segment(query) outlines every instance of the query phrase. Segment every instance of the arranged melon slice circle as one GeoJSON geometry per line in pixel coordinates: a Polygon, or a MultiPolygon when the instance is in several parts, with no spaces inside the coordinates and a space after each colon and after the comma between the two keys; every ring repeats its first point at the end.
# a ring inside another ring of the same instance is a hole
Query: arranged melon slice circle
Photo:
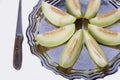
{"type": "Polygon", "coordinates": [[[66,0],[66,8],[68,13],[69,13],[77,18],[82,18],[82,15],[80,1],[78,0],[66,0]]]}
{"type": "Polygon", "coordinates": [[[80,52],[82,48],[82,42],[83,38],[82,31],[81,29],[77,31],[68,42],[62,52],[59,59],[59,65],[64,68],[69,68],[73,66],[77,60],[80,54],[80,52]]]}
{"type": "Polygon", "coordinates": [[[46,2],[42,1],[42,11],[46,18],[53,24],[60,27],[63,26],[71,24],[75,22],[76,20],[77,19],[73,16],[65,12],[54,6],[49,4],[46,2]]]}
{"type": "Polygon", "coordinates": [[[99,42],[105,45],[120,45],[120,33],[118,32],[112,31],[107,29],[103,29],[105,28],[94,26],[96,25],[89,24],[88,26],[88,30],[95,39],[99,42]]]}
{"type": "Polygon", "coordinates": [[[103,68],[107,66],[108,64],[108,60],[106,56],[103,51],[95,40],[85,29],[83,33],[84,34],[84,38],[88,51],[89,54],[91,58],[98,67],[103,68]]]}
{"type": "Polygon", "coordinates": [[[108,62],[108,60],[102,49],[100,47],[96,40],[101,43],[105,45],[116,45],[120,44],[120,34],[119,32],[115,32],[108,30],[102,28],[110,25],[114,23],[120,19],[120,10],[119,8],[115,10],[96,16],[97,13],[100,7],[101,1],[102,0],[90,0],[90,3],[89,3],[84,16],[85,19],[91,19],[88,21],[92,24],[88,24],[88,29],[89,33],[85,30],[84,29],[83,33],[81,29],[79,30],[74,34],[75,30],[75,26],[74,22],[78,19],[83,17],[82,14],[80,2],[79,0],[66,0],[66,3],[67,13],[52,5],[47,3],[47,2],[42,1],[42,11],[47,20],[53,24],[54,25],[60,27],[58,29],[46,32],[41,34],[35,35],[35,39],[41,46],[48,47],[55,47],[60,45],[68,41],[59,58],[59,63],[58,61],[59,66],[65,68],[65,69],[70,68],[74,65],[79,57],[82,47],[83,36],[84,38],[88,52],[91,58],[98,67],[103,68],[109,65],[108,62]],[[97,25],[101,27],[94,26],[97,25]],[[95,25],[92,25],[93,24],[95,25]]]}
{"type": "Polygon", "coordinates": [[[59,45],[63,43],[69,39],[73,34],[75,31],[75,26],[76,25],[72,24],[70,25],[69,25],[59,28],[55,30],[50,31],[42,34],[39,34],[35,36],[35,40],[41,45],[47,47],[54,47],[59,45]]]}
{"type": "Polygon", "coordinates": [[[84,18],[89,19],[90,19],[96,16],[97,13],[99,9],[101,4],[101,0],[90,0],[89,4],[88,5],[85,13],[84,18]]]}
{"type": "Polygon", "coordinates": [[[120,8],[119,8],[117,9],[116,9],[106,13],[100,14],[97,16],[89,20],[90,23],[101,27],[106,27],[113,24],[114,23],[120,19],[120,8]]]}

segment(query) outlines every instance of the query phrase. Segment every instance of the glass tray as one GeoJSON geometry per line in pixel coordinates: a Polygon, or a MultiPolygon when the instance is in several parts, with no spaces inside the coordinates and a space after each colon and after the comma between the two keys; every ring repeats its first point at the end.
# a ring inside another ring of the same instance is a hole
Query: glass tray
{"type": "MultiPolygon", "coordinates": [[[[85,44],[83,44],[83,47],[80,55],[79,58],[75,64],[71,69],[64,69],[60,67],[59,68],[58,62],[59,56],[66,43],[63,44],[59,46],[54,48],[50,48],[42,47],[42,46],[37,44],[34,38],[34,34],[37,34],[49,31],[55,29],[56,29],[56,27],[49,23],[49,22],[44,16],[41,9],[41,0],[39,0],[39,1],[35,7],[34,7],[32,12],[30,13],[29,18],[29,25],[26,32],[28,40],[28,43],[30,47],[31,52],[39,58],[43,66],[48,69],[52,71],[56,74],[60,75],[70,80],[83,78],[86,79],[91,80],[95,79],[94,80],[98,78],[102,78],[108,75],[115,73],[120,65],[120,46],[112,46],[114,47],[109,46],[105,46],[100,44],[101,48],[103,49],[106,54],[109,61],[109,67],[108,67],[103,70],[98,69],[91,59],[88,54],[87,50],[85,46],[85,44]]],[[[102,0],[100,9],[98,13],[103,13],[114,9],[118,7],[118,6],[108,0],[102,0]]],[[[59,8],[65,11],[66,11],[65,4],[65,0],[44,0],[53,5],[54,5],[59,8]]],[[[106,27],[109,29],[120,32],[120,21],[117,22],[109,27],[106,27]]],[[[80,0],[80,1],[82,8],[82,9],[83,14],[88,4],[89,0],[80,0]]],[[[81,22],[83,21],[82,19],[75,22],[76,25],[76,29],[79,29],[77,28],[84,25],[80,24],[79,25],[78,27],[78,23],[83,23],[81,22]]]]}

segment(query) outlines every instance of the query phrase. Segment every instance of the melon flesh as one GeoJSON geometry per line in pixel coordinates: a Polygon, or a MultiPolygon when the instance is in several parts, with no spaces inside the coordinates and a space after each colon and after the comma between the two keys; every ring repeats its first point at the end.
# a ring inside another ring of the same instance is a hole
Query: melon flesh
{"type": "Polygon", "coordinates": [[[35,36],[35,40],[41,45],[47,47],[54,47],[59,45],[65,42],[72,36],[75,31],[75,24],[70,24],[72,25],[69,25],[59,28],[58,29],[43,33],[44,34],[39,34],[35,36]]]}
{"type": "Polygon", "coordinates": [[[82,15],[80,1],[78,0],[66,0],[66,8],[68,13],[69,13],[77,18],[82,18],[82,15]]]}
{"type": "Polygon", "coordinates": [[[60,27],[63,26],[71,24],[75,22],[76,20],[77,19],[73,16],[65,12],[54,6],[49,4],[46,2],[42,1],[42,11],[46,18],[53,24],[60,27]]]}
{"type": "Polygon", "coordinates": [[[92,17],[96,16],[97,13],[99,9],[101,4],[101,0],[90,0],[89,4],[88,5],[85,13],[84,18],[89,19],[94,18],[92,17]]]}
{"type": "Polygon", "coordinates": [[[107,66],[108,65],[108,61],[106,57],[106,56],[103,51],[93,37],[86,31],[84,31],[83,35],[84,33],[84,38],[88,51],[89,54],[91,58],[98,67],[103,68],[107,66]]]}
{"type": "Polygon", "coordinates": [[[120,43],[120,33],[118,32],[113,31],[106,29],[105,29],[101,27],[96,26],[91,24],[88,25],[88,30],[91,34],[98,42],[103,44],[106,45],[119,45],[120,43]]]}
{"type": "Polygon", "coordinates": [[[97,16],[96,17],[89,20],[91,24],[92,24],[102,27],[106,27],[111,25],[120,19],[120,8],[113,10],[109,12],[101,14],[97,16]]]}
{"type": "Polygon", "coordinates": [[[64,68],[69,68],[73,66],[77,60],[80,54],[80,52],[82,48],[82,42],[83,38],[82,31],[81,29],[77,31],[68,42],[62,52],[59,59],[59,65],[64,68]]]}

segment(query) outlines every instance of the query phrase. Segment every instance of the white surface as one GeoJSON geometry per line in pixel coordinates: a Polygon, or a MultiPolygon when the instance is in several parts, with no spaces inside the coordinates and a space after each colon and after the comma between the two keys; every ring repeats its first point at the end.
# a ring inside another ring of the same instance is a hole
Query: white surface
{"type": "MultiPolygon", "coordinates": [[[[21,70],[17,71],[14,69],[12,64],[13,60],[13,52],[14,42],[16,26],[17,17],[18,5],[18,1],[20,0],[0,0],[0,56],[0,80],[33,80],[64,80],[68,80],[58,75],[56,75],[52,72],[48,70],[41,66],[40,60],[38,58],[31,54],[29,47],[29,45],[27,43],[26,33],[26,29],[28,26],[28,16],[31,11],[32,11],[34,5],[35,6],[37,4],[38,0],[23,0],[22,4],[23,6],[23,31],[24,35],[23,50],[23,61],[21,70]]],[[[112,75],[108,76],[103,79],[98,79],[101,80],[120,80],[120,69],[118,72],[112,75]]]]}

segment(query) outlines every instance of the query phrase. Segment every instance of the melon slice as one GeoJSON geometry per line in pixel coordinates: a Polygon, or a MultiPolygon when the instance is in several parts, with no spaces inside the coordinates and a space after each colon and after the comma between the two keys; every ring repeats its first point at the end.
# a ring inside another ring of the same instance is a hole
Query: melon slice
{"type": "Polygon", "coordinates": [[[77,60],[80,54],[80,53],[82,46],[83,35],[82,34],[82,30],[81,29],[77,31],[68,42],[62,52],[59,59],[59,65],[64,68],[69,68],[73,66],[77,60]]]}
{"type": "Polygon", "coordinates": [[[90,23],[95,25],[103,27],[107,27],[107,26],[111,25],[120,19],[120,8],[113,10],[109,12],[105,13],[99,15],[94,18],[90,19],[90,23]]]}
{"type": "Polygon", "coordinates": [[[75,24],[70,24],[72,25],[69,25],[59,28],[58,29],[43,33],[44,34],[39,34],[35,36],[35,40],[41,45],[47,47],[54,47],[59,45],[65,42],[72,36],[75,31],[75,24]]]}
{"type": "Polygon", "coordinates": [[[112,31],[107,29],[103,29],[105,28],[94,26],[96,25],[89,24],[88,27],[88,29],[92,36],[99,42],[105,45],[119,45],[120,43],[120,33],[118,32],[112,31]]]}
{"type": "Polygon", "coordinates": [[[77,18],[82,18],[82,15],[80,1],[78,0],[66,0],[66,8],[68,13],[69,13],[77,18]]]}
{"type": "Polygon", "coordinates": [[[94,17],[94,15],[95,17],[99,9],[101,4],[101,0],[90,0],[90,1],[88,5],[85,13],[84,18],[89,19],[94,17]]]}
{"type": "Polygon", "coordinates": [[[61,10],[54,6],[49,4],[46,2],[42,1],[42,11],[46,18],[53,24],[60,27],[63,26],[71,24],[75,22],[76,20],[77,19],[73,16],[61,10]]]}
{"type": "Polygon", "coordinates": [[[103,51],[93,37],[86,31],[83,32],[85,41],[88,51],[89,54],[94,63],[99,67],[102,68],[106,67],[108,64],[108,58],[107,60],[106,56],[103,51]]]}

